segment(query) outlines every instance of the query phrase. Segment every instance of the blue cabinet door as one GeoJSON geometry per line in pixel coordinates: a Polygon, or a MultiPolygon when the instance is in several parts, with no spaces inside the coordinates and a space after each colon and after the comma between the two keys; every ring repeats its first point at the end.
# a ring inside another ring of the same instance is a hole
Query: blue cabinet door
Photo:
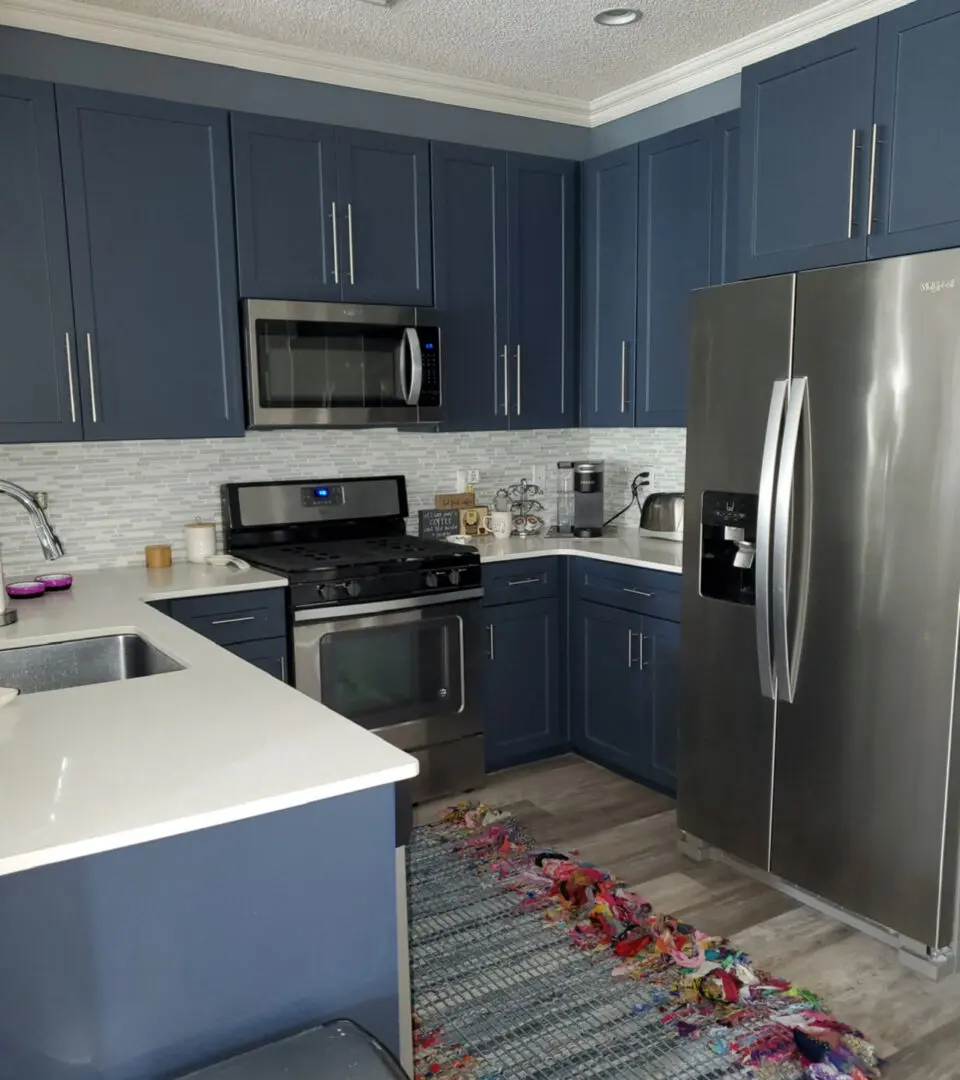
{"type": "Polygon", "coordinates": [[[230,652],[283,682],[288,682],[287,647],[287,639],[283,637],[237,643],[226,647],[230,652]]]}
{"type": "Polygon", "coordinates": [[[634,145],[586,162],[583,173],[583,274],[582,356],[580,422],[584,427],[625,427],[634,425],[637,305],[638,215],[638,148],[634,145]]]}
{"type": "Polygon", "coordinates": [[[510,306],[509,313],[512,387],[510,427],[528,429],[576,426],[576,391],[575,378],[577,293],[578,213],[577,165],[572,162],[511,153],[507,158],[508,185],[510,306]]]}
{"type": "Polygon", "coordinates": [[[240,294],[243,298],[331,301],[340,299],[340,277],[334,249],[334,214],[337,205],[335,128],[324,125],[258,115],[232,114],[231,118],[240,294]]]}
{"type": "Polygon", "coordinates": [[[485,742],[487,769],[494,770],[560,750],[565,742],[560,676],[561,664],[560,606],[557,597],[488,608],[484,610],[488,639],[488,659],[484,689],[485,701],[485,742]]]}
{"type": "Polygon", "coordinates": [[[709,285],[711,274],[712,158],[713,122],[707,120],[640,144],[639,193],[639,256],[638,265],[636,422],[639,427],[685,426],[691,290],[709,285]]]}
{"type": "Polygon", "coordinates": [[[502,152],[434,142],[432,149],[433,214],[436,278],[436,313],[441,329],[442,363],[442,399],[446,428],[453,430],[490,430],[508,427],[510,410],[509,379],[506,155],[502,152]]]}
{"type": "Polygon", "coordinates": [[[670,790],[676,790],[677,754],[677,736],[681,679],[680,666],[680,624],[646,616],[642,620],[642,658],[645,731],[649,740],[643,754],[642,777],[670,790]]]}
{"type": "Polygon", "coordinates": [[[0,77],[0,327],[0,442],[36,442],[82,439],[82,426],[79,406],[73,316],[54,90],[51,84],[0,77]]]}
{"type": "Polygon", "coordinates": [[[868,257],[878,258],[960,245],[960,2],[956,0],[920,0],[882,16],[879,21],[878,60],[873,139],[875,143],[874,215],[868,240],[868,257]]]}
{"type": "Polygon", "coordinates": [[[869,140],[872,123],[877,32],[877,20],[870,20],[743,69],[742,81],[741,276],[752,277],[859,261],[866,255],[869,140]]]}
{"type": "Polygon", "coordinates": [[[740,181],[740,111],[736,110],[713,119],[713,162],[712,177],[713,193],[710,285],[720,285],[739,280],[739,248],[740,240],[739,217],[740,181]]]}
{"type": "Polygon", "coordinates": [[[633,775],[643,775],[650,735],[645,732],[645,708],[640,651],[643,618],[637,614],[581,600],[571,606],[571,654],[572,676],[570,711],[571,741],[574,749],[597,761],[623,770],[633,775]]]}
{"type": "Polygon", "coordinates": [[[429,144],[424,140],[367,131],[337,129],[337,186],[339,214],[338,232],[343,300],[347,302],[431,306],[434,298],[430,214],[430,171],[429,144]]]}
{"type": "Polygon", "coordinates": [[[87,439],[181,438],[243,434],[237,292],[227,114],[220,111],[82,89],[57,87],[57,98],[85,428],[87,439]]]}

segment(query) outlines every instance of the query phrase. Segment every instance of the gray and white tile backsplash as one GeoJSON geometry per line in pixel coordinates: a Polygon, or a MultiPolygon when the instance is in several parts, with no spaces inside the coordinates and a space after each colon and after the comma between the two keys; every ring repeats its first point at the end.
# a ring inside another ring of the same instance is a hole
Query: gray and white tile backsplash
{"type": "MultiPolygon", "coordinates": [[[[567,430],[449,434],[396,432],[391,430],[251,432],[243,439],[9,445],[0,447],[0,477],[49,494],[49,516],[67,551],[62,568],[75,569],[141,563],[145,544],[172,543],[176,559],[184,556],[182,526],[196,518],[219,521],[219,484],[231,481],[404,473],[412,512],[432,505],[435,492],[455,490],[457,469],[480,468],[479,499],[488,500],[496,489],[530,475],[533,464],[546,467],[546,518],[553,519],[555,507],[553,490],[557,460],[590,456],[608,461],[607,510],[611,514],[629,501],[629,479],[644,467],[653,469],[656,490],[681,490],[683,485],[685,431],[668,429],[567,430]]],[[[27,516],[10,500],[0,496],[0,541],[6,578],[41,572],[43,560],[27,516]]],[[[635,511],[622,520],[636,523],[635,511]]]]}

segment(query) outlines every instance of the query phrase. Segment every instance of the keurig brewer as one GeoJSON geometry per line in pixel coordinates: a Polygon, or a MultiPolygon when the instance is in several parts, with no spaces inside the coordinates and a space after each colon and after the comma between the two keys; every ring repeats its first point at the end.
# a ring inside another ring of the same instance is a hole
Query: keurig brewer
{"type": "Polygon", "coordinates": [[[603,488],[604,465],[602,461],[559,462],[558,497],[557,534],[579,537],[602,537],[604,516],[603,488]]]}

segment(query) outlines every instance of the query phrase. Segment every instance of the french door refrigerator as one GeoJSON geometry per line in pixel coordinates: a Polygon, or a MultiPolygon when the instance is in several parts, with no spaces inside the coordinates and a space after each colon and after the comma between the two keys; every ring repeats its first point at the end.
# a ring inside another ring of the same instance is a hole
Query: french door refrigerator
{"type": "Polygon", "coordinates": [[[686,482],[688,517],[683,560],[683,703],[680,723],[679,826],[689,834],[930,949],[954,940],[958,836],[958,748],[953,745],[960,589],[960,249],[732,284],[695,293],[686,482]]]}

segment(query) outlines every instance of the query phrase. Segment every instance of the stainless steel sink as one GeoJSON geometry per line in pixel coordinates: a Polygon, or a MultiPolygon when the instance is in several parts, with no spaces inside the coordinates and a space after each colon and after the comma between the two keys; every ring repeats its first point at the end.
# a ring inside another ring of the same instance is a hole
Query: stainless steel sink
{"type": "Polygon", "coordinates": [[[70,640],[56,643],[0,649],[0,686],[15,687],[25,694],[138,678],[182,670],[183,666],[136,634],[121,634],[70,640]]]}

